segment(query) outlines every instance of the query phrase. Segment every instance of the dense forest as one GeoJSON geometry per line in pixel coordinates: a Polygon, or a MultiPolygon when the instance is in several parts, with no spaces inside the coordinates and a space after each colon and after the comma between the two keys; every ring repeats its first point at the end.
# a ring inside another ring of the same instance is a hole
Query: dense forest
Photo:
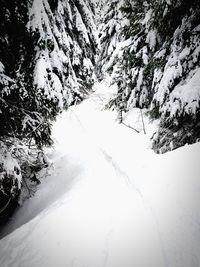
{"type": "Polygon", "coordinates": [[[103,7],[105,14],[101,21],[100,28],[100,40],[102,48],[99,58],[99,71],[101,74],[108,73],[112,76],[112,81],[118,85],[118,93],[115,98],[111,100],[109,107],[113,107],[124,113],[135,107],[143,108],[147,108],[149,114],[152,119],[160,118],[160,127],[153,139],[153,147],[156,152],[161,153],[174,149],[188,143],[193,143],[199,140],[200,132],[200,111],[199,107],[200,93],[200,71],[199,67],[200,49],[200,39],[199,35],[200,29],[200,5],[199,1],[113,1],[103,7]]]}
{"type": "Polygon", "coordinates": [[[127,112],[136,107],[142,109],[152,120],[159,119],[159,129],[152,137],[152,148],[158,153],[163,153],[181,146],[199,141],[200,135],[200,2],[196,0],[191,1],[157,0],[152,1],[128,0],[101,1],[97,2],[90,0],[0,0],[0,177],[0,211],[3,212],[5,207],[12,201],[20,198],[20,192],[27,189],[30,183],[39,183],[36,173],[49,164],[43,151],[44,146],[52,146],[51,127],[58,114],[72,105],[79,103],[89,95],[95,82],[105,79],[108,74],[111,78],[111,84],[117,84],[118,91],[105,108],[116,109],[119,114],[119,122],[123,122],[123,117],[127,112]]]}
{"type": "Polygon", "coordinates": [[[90,91],[95,80],[94,67],[98,41],[94,17],[94,6],[92,2],[88,1],[43,0],[25,1],[12,0],[6,1],[1,0],[0,19],[0,99],[1,103],[0,108],[0,185],[1,199],[4,205],[18,196],[22,185],[24,190],[28,181],[38,182],[34,173],[47,165],[42,147],[52,145],[51,134],[51,126],[57,115],[69,106],[81,101],[90,91]]]}

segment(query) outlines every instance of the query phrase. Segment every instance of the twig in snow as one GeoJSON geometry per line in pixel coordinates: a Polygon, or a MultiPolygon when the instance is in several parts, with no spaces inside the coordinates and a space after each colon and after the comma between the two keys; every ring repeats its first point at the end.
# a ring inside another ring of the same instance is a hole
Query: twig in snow
{"type": "Polygon", "coordinates": [[[144,134],[146,134],[145,126],[143,116],[142,109],[140,109],[140,110],[142,121],[144,134]]]}
{"type": "Polygon", "coordinates": [[[137,132],[138,134],[139,132],[139,131],[133,127],[124,123],[123,121],[122,124],[131,129],[137,132]]]}

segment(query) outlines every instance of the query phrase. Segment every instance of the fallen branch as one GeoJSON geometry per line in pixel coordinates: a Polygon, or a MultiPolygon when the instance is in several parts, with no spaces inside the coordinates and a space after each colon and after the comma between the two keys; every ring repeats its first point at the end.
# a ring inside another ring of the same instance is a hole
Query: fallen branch
{"type": "Polygon", "coordinates": [[[145,126],[143,116],[142,109],[140,109],[140,111],[142,119],[143,129],[145,135],[146,133],[145,126]]]}
{"type": "Polygon", "coordinates": [[[139,131],[133,127],[124,123],[123,121],[122,124],[131,129],[138,133],[139,133],[139,131]]]}

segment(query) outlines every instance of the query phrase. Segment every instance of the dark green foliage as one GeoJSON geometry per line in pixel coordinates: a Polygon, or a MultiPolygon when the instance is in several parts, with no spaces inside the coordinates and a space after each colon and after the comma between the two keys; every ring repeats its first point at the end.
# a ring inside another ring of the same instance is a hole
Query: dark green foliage
{"type": "Polygon", "coordinates": [[[58,0],[49,0],[49,4],[52,11],[53,13],[57,8],[58,4],[58,0]]]}
{"type": "Polygon", "coordinates": [[[199,111],[194,115],[187,115],[180,117],[178,117],[175,122],[175,120],[166,120],[161,122],[159,132],[158,130],[157,137],[153,139],[153,144],[154,150],[158,153],[163,153],[180,147],[186,144],[192,144],[199,141],[200,135],[200,111],[199,111]]]}
{"type": "Polygon", "coordinates": [[[146,112],[146,115],[150,117],[150,118],[154,120],[155,119],[159,119],[160,118],[159,107],[155,106],[154,107],[150,109],[150,110],[146,112]]]}
{"type": "Polygon", "coordinates": [[[0,53],[0,57],[6,68],[7,72],[11,75],[16,75],[15,70],[19,67],[18,63],[22,63],[22,67],[26,67],[24,63],[23,56],[26,57],[29,53],[27,52],[30,47],[31,50],[31,42],[29,33],[26,29],[25,25],[28,21],[28,14],[27,1],[7,0],[9,1],[1,1],[0,18],[0,28],[1,32],[0,45],[1,46],[0,53]]]}
{"type": "Polygon", "coordinates": [[[34,47],[36,40],[28,31],[26,27],[28,20],[28,12],[27,1],[15,1],[9,0],[7,1],[3,1],[0,12],[0,30],[1,34],[0,43],[0,60],[4,66],[4,72],[0,73],[1,77],[0,82],[0,99],[1,103],[0,112],[0,121],[1,127],[0,132],[0,136],[6,136],[4,135],[21,138],[27,137],[35,139],[36,143],[41,146],[43,143],[48,144],[50,143],[50,137],[49,133],[50,129],[47,120],[44,124],[47,126],[45,128],[39,125],[43,122],[42,115],[38,109],[33,85],[33,80],[32,75],[33,71],[34,47]],[[47,133],[45,129],[49,129],[47,133]],[[28,123],[25,125],[25,121],[28,123]]]}
{"type": "Polygon", "coordinates": [[[186,1],[182,0],[176,1],[177,0],[172,0],[170,5],[165,2],[156,0],[158,1],[152,1],[152,7],[154,11],[153,16],[152,23],[152,27],[157,29],[160,35],[161,37],[162,35],[163,40],[168,39],[172,37],[176,28],[180,25],[183,18],[186,15],[190,16],[192,10],[199,10],[200,6],[200,4],[198,0],[186,1]]]}

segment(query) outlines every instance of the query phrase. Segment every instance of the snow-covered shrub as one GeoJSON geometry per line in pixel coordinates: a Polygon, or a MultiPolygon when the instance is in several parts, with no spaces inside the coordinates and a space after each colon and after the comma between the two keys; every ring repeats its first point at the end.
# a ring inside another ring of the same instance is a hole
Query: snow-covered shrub
{"type": "Polygon", "coordinates": [[[13,200],[21,202],[26,198],[29,197],[33,194],[37,184],[40,183],[38,175],[39,171],[48,166],[48,161],[46,157],[43,152],[35,147],[30,148],[18,139],[8,138],[0,141],[0,189],[1,199],[4,197],[5,200],[15,199],[13,200]]]}
{"type": "Polygon", "coordinates": [[[21,169],[17,161],[13,156],[13,147],[12,145],[9,149],[8,146],[4,142],[0,141],[0,190],[5,196],[15,198],[21,188],[21,179],[22,181],[21,169]]]}

